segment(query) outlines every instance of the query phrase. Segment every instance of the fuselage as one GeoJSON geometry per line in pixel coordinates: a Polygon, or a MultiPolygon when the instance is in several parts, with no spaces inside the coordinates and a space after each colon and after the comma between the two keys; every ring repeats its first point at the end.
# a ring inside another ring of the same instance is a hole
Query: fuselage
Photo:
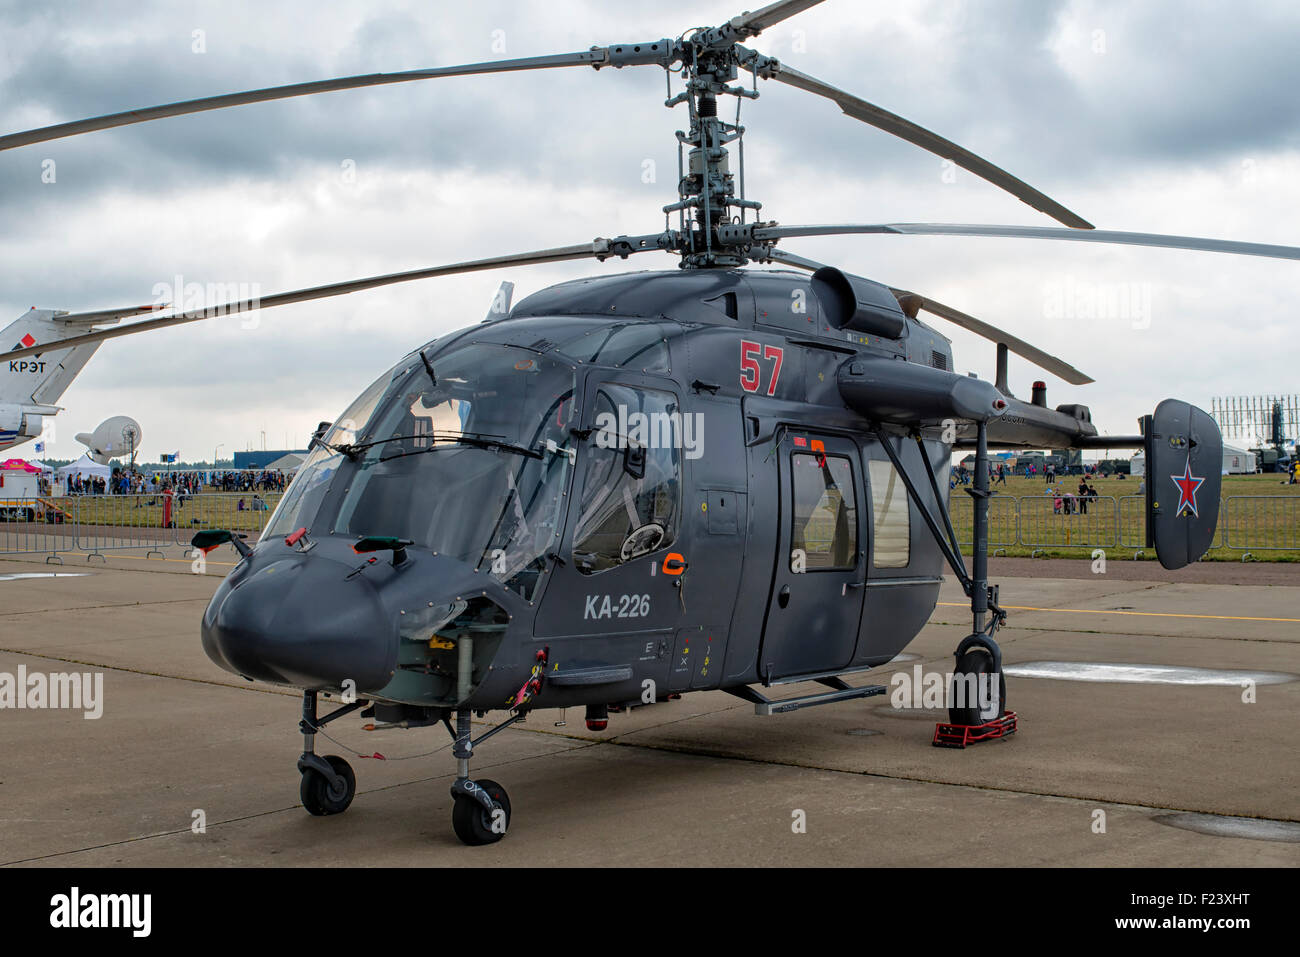
{"type": "Polygon", "coordinates": [[[521,301],[506,317],[450,333],[412,353],[378,379],[333,426],[300,471],[257,545],[220,586],[203,619],[204,648],[219,665],[247,677],[315,689],[349,689],[372,700],[429,709],[507,707],[545,648],[547,677],[539,706],[644,701],[645,696],[850,672],[889,661],[919,632],[937,601],[943,559],[893,461],[914,477],[937,472],[938,486],[919,480],[921,501],[936,514],[935,487],[946,498],[954,413],[988,397],[954,374],[946,338],[900,311],[894,337],[839,328],[828,319],[802,273],[704,270],[590,278],[549,288],[521,301]],[[869,388],[852,404],[842,378],[923,367],[931,390],[925,415],[904,423],[869,388]],[[364,535],[412,543],[397,550],[359,555],[352,547],[364,535]]]}

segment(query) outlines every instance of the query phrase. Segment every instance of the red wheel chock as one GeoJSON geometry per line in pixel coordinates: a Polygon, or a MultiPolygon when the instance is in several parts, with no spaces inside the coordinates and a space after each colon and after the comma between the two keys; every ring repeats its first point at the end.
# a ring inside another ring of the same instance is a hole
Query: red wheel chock
{"type": "Polygon", "coordinates": [[[979,725],[960,725],[945,723],[937,723],[932,742],[932,746],[964,749],[969,745],[981,741],[1005,737],[1017,731],[1017,714],[1012,711],[1006,711],[1001,717],[979,725]]]}

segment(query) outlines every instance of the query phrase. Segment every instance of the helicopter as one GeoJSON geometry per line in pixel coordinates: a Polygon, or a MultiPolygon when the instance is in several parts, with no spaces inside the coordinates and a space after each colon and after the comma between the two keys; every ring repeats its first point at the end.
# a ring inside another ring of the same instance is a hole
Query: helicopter
{"type": "Polygon", "coordinates": [[[1008,618],[988,577],[989,455],[991,448],[1141,448],[1147,453],[1146,534],[1164,568],[1179,569],[1205,554],[1217,523],[1222,438],[1211,416],[1181,399],[1162,400],[1131,435],[1100,435],[1085,404],[1048,405],[1042,382],[1018,399],[1007,382],[1011,352],[1077,386],[1094,381],[1069,363],[945,303],[779,249],[781,241],[813,236],[944,235],[1100,242],[1300,260],[1300,248],[1102,229],[989,161],[897,115],[742,44],[822,0],[781,0],[723,23],[667,38],[560,54],[310,82],[167,104],[0,136],[0,150],[179,115],[334,91],[446,77],[579,67],[664,69],[670,107],[686,106],[688,129],[679,132],[678,199],[664,206],[665,229],[333,283],[84,333],[66,346],[421,279],[560,261],[625,259],[648,252],[678,256],[678,269],[594,276],[548,287],[515,303],[504,285],[485,320],[431,340],[402,357],[313,435],[306,459],[256,542],[225,528],[198,532],[191,545],[202,552],[228,543],[239,556],[203,614],[200,637],[207,656],[228,672],[301,690],[300,799],[313,816],[344,813],[355,798],[356,775],[343,757],[317,754],[315,738],[327,724],[356,712],[379,728],[445,727],[458,768],[451,789],[453,831],[467,845],[493,844],[507,833],[513,806],[501,783],[472,777],[471,760],[489,738],[541,708],[583,707],[591,730],[605,730],[613,712],[697,691],[725,690],[767,716],[879,695],[885,688],[846,681],[892,660],[923,629],[948,571],[970,601],[971,631],[955,648],[955,675],[980,678],[991,693],[951,708],[953,724],[982,727],[1007,713],[998,631],[1008,618]],[[996,185],[1061,224],[1049,227],[860,223],[788,226],[764,219],[745,189],[739,105],[758,96],[760,81],[775,81],[836,103],[847,116],[913,143],[996,185]],[[956,448],[974,450],[972,557],[968,568],[954,528],[946,471],[956,448]],[[996,344],[994,382],[956,373],[950,343],[921,313],[956,324],[996,344]],[[809,682],[821,690],[781,696],[781,687],[809,682]],[[728,96],[738,105],[734,123],[719,114],[728,96]],[[472,718],[502,717],[476,735],[472,718]],[[321,715],[321,695],[344,702],[321,715]]]}

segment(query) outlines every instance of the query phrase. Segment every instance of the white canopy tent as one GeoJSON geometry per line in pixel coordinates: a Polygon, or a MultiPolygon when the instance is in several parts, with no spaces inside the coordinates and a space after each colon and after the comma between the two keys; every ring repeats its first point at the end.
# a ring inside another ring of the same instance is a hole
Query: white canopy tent
{"type": "MultiPolygon", "coordinates": [[[[1256,467],[1256,456],[1251,452],[1231,446],[1225,443],[1223,447],[1223,458],[1221,470],[1221,474],[1254,474],[1256,467]]],[[[1145,457],[1144,453],[1139,452],[1131,458],[1131,472],[1134,477],[1145,477],[1145,457]]]]}
{"type": "Polygon", "coordinates": [[[107,481],[111,478],[112,470],[110,466],[100,464],[91,459],[88,454],[83,454],[81,458],[58,469],[56,473],[57,481],[65,485],[69,475],[76,476],[79,472],[83,479],[93,477],[101,477],[107,481]]]}

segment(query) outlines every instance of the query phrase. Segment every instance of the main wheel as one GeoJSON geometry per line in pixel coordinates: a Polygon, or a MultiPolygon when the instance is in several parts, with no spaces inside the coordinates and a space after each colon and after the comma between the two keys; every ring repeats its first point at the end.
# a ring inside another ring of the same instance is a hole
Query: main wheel
{"type": "Polygon", "coordinates": [[[300,796],[306,810],[313,815],[322,816],[343,813],[350,805],[356,792],[356,780],[352,768],[343,758],[331,755],[324,759],[343,780],[341,785],[334,785],[320,772],[310,767],[303,769],[300,787],[300,796]]]}
{"type": "Polygon", "coordinates": [[[492,800],[497,807],[490,812],[472,797],[457,795],[454,800],[452,820],[455,833],[464,844],[471,846],[481,846],[497,842],[504,836],[509,825],[511,806],[506,790],[499,783],[489,780],[475,782],[492,800]]]}
{"type": "Polygon", "coordinates": [[[996,695],[985,704],[984,697],[991,688],[994,667],[992,655],[987,649],[977,646],[966,651],[957,662],[951,694],[950,713],[950,723],[958,725],[980,725],[996,719],[1004,713],[1006,700],[1005,679],[1003,673],[997,672],[996,695]],[[965,675],[975,675],[974,683],[967,679],[965,675]],[[957,688],[958,681],[962,683],[962,688],[957,688]]]}

